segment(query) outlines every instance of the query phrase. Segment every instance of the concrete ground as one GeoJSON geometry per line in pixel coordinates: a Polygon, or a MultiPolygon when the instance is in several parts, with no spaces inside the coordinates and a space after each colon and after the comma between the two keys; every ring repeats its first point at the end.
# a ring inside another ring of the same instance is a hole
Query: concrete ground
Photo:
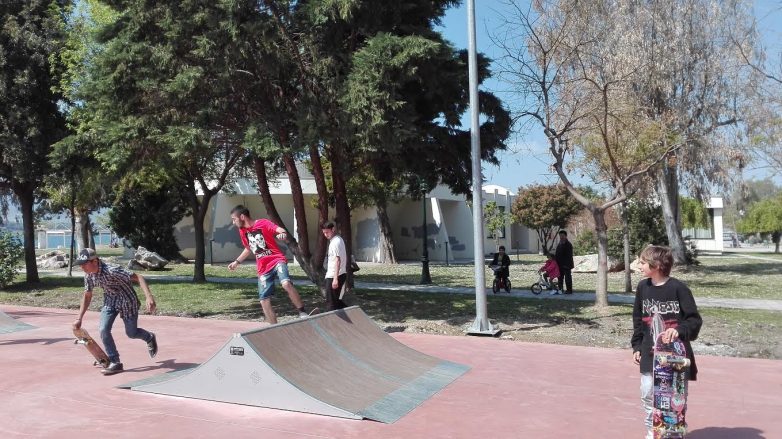
{"type": "MultiPolygon", "coordinates": [[[[424,353],[471,366],[470,371],[394,424],[352,420],[136,392],[115,388],[120,384],[204,362],[234,334],[259,327],[262,323],[142,315],[139,325],[157,333],[160,344],[159,356],[150,361],[143,342],[125,338],[119,320],[114,333],[127,371],[105,378],[91,364],[92,358],[82,346],[73,345],[70,327],[76,311],[3,305],[4,312],[38,328],[0,335],[0,438],[83,438],[87,437],[144,438],[359,438],[642,438],[644,433],[638,392],[639,382],[637,366],[632,363],[629,350],[578,347],[515,342],[479,337],[451,337],[398,333],[391,336],[424,353]]],[[[779,361],[699,356],[699,381],[691,383],[689,406],[690,439],[753,439],[782,437],[782,375],[779,361]]],[[[84,326],[95,335],[98,315],[89,312],[84,326]]]]}

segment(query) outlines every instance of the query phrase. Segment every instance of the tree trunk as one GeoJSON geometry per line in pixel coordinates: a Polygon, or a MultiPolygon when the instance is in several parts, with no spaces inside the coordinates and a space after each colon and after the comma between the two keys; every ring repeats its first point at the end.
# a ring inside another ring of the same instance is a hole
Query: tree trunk
{"type": "MultiPolygon", "coordinates": [[[[341,156],[335,148],[331,150],[329,158],[332,165],[332,177],[333,191],[335,199],[335,206],[337,221],[341,236],[345,243],[347,262],[349,263],[352,259],[352,238],[351,215],[349,203],[347,195],[347,188],[345,176],[345,164],[341,156]]],[[[348,291],[353,287],[353,273],[349,270],[347,271],[346,290],[348,291]]]]}
{"type": "Polygon", "coordinates": [[[73,212],[72,220],[73,230],[73,235],[75,242],[75,246],[76,250],[80,250],[89,246],[87,244],[87,238],[85,237],[83,223],[83,217],[81,211],[77,208],[74,207],[73,212]]]}
{"type": "Polygon", "coordinates": [[[624,255],[624,264],[625,292],[629,293],[633,291],[630,266],[631,262],[630,249],[630,242],[629,223],[627,203],[623,202],[620,206],[622,220],[624,255]]]}
{"type": "Polygon", "coordinates": [[[195,249],[194,272],[193,282],[198,283],[203,283],[207,282],[205,274],[205,240],[204,221],[212,194],[209,192],[205,192],[201,201],[194,210],[193,217],[195,241],[195,249]]]}
{"type": "Polygon", "coordinates": [[[395,253],[390,221],[388,215],[385,199],[378,201],[376,209],[377,213],[380,237],[380,252],[378,262],[385,263],[396,264],[395,253]]]}
{"type": "MultiPolygon", "coordinates": [[[[269,183],[264,161],[258,157],[253,158],[254,167],[256,174],[258,189],[269,219],[276,224],[285,227],[284,223],[276,208],[269,189],[269,183]]],[[[286,243],[301,267],[310,280],[317,285],[324,291],[323,285],[322,266],[319,270],[317,266],[319,264],[310,257],[305,258],[301,251],[299,242],[290,234],[288,234],[288,240],[286,243]]],[[[294,209],[304,211],[303,200],[302,205],[297,207],[294,203],[294,209]]],[[[289,173],[289,179],[292,177],[289,173]]],[[[293,182],[291,186],[293,189],[293,182]]]]}
{"type": "Polygon", "coordinates": [[[552,231],[550,227],[544,227],[536,230],[538,237],[540,245],[540,250],[539,254],[547,256],[552,253],[554,238],[549,239],[552,231]]]}
{"type": "Polygon", "coordinates": [[[605,210],[598,208],[593,208],[592,212],[595,223],[595,231],[597,235],[598,246],[598,255],[597,278],[596,291],[595,306],[599,308],[608,306],[607,292],[608,270],[607,258],[608,248],[608,243],[607,226],[605,220],[605,210]]]}
{"type": "MultiPolygon", "coordinates": [[[[312,173],[315,181],[318,198],[317,204],[318,214],[318,224],[320,225],[328,221],[328,191],[327,186],[319,151],[316,145],[309,146],[310,161],[312,168],[312,173]]],[[[327,242],[325,237],[322,233],[318,233],[318,237],[313,254],[313,261],[323,261],[326,254],[327,242]]],[[[322,273],[325,275],[325,271],[322,273]]]]}
{"type": "Polygon", "coordinates": [[[775,244],[775,253],[780,253],[780,240],[782,233],[782,232],[778,231],[774,232],[772,232],[772,240],[775,244]]]}
{"type": "Polygon", "coordinates": [[[187,198],[192,212],[195,241],[195,253],[193,283],[203,283],[207,282],[205,274],[205,244],[204,221],[209,206],[209,202],[215,193],[214,191],[204,190],[203,198],[199,201],[194,179],[188,176],[185,180],[187,188],[187,198]]]}
{"type": "Polygon", "coordinates": [[[309,238],[304,199],[300,178],[293,157],[289,154],[284,154],[283,160],[289,180],[294,208],[294,213],[297,226],[297,238],[300,256],[305,261],[311,261],[311,255],[309,245],[309,238]]]}
{"type": "Polygon", "coordinates": [[[20,184],[12,184],[12,188],[19,201],[22,213],[23,221],[24,255],[25,253],[26,283],[39,283],[40,281],[36,263],[35,246],[35,228],[33,212],[34,198],[34,185],[31,183],[22,183],[20,184]]]}
{"type": "Polygon", "coordinates": [[[84,227],[85,227],[86,242],[90,248],[95,249],[96,247],[95,236],[93,228],[93,225],[89,216],[89,211],[87,211],[85,215],[84,227]]]}
{"type": "Polygon", "coordinates": [[[72,276],[74,258],[75,254],[76,240],[76,227],[75,206],[74,208],[75,200],[75,191],[72,187],[72,192],[71,204],[69,208],[71,219],[71,239],[69,251],[68,278],[72,276]]]}
{"type": "Polygon", "coordinates": [[[670,247],[672,251],[675,264],[687,264],[684,240],[682,238],[679,220],[678,205],[678,179],[675,167],[662,166],[662,169],[656,174],[657,186],[657,193],[660,199],[666,231],[670,247]]]}

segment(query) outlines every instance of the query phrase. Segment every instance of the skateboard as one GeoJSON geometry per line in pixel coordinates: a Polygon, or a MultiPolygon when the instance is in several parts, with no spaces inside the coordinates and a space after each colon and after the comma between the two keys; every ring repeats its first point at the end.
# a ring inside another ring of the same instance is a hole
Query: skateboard
{"type": "MultiPolygon", "coordinates": [[[[687,394],[687,370],[690,364],[684,343],[677,338],[668,343],[662,343],[662,329],[656,334],[653,355],[653,378],[654,382],[653,393],[653,433],[655,439],[685,438],[687,425],[685,421],[687,394]]],[[[662,325],[661,317],[658,325],[662,325]]],[[[655,319],[660,318],[656,314],[655,319]]]]}
{"type": "Polygon", "coordinates": [[[73,333],[76,338],[73,344],[83,344],[95,359],[94,366],[108,367],[109,363],[109,360],[106,354],[99,344],[93,339],[85,329],[81,328],[74,328],[73,333]]]}

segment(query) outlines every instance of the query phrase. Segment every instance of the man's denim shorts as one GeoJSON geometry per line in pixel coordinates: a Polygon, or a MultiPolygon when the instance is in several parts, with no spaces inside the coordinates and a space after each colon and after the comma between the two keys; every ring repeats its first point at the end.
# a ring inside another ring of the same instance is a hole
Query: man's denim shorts
{"type": "Polygon", "coordinates": [[[272,270],[258,277],[258,285],[259,299],[262,300],[266,299],[274,295],[274,291],[275,279],[282,285],[287,282],[292,282],[289,277],[287,266],[286,262],[280,262],[272,270]]]}

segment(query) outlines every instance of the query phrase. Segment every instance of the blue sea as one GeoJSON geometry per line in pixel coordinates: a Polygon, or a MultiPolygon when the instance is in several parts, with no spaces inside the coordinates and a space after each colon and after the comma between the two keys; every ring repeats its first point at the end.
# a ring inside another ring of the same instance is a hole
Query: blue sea
{"type": "MultiPolygon", "coordinates": [[[[69,248],[71,244],[71,233],[51,233],[47,235],[46,249],[69,248]]],[[[111,233],[102,233],[95,236],[95,241],[96,245],[109,245],[111,238],[111,233]]],[[[23,241],[23,233],[15,230],[10,232],[17,235],[20,240],[23,241]]],[[[38,248],[38,234],[36,234],[36,242],[35,247],[38,248]]]]}

